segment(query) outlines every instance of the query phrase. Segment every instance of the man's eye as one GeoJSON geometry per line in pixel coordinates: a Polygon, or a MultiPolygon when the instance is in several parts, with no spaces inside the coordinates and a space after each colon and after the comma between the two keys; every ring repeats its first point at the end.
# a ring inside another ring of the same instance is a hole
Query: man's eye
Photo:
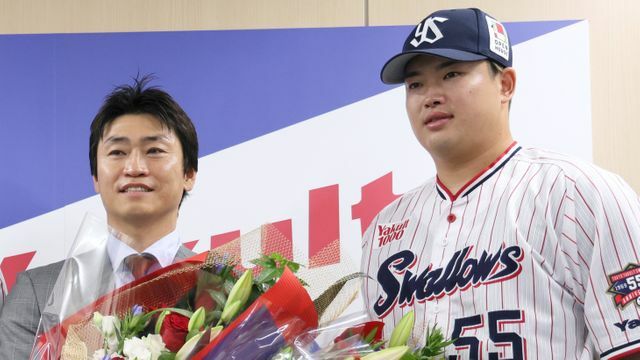
{"type": "Polygon", "coordinates": [[[162,149],[158,148],[151,148],[146,152],[149,154],[157,154],[164,153],[166,152],[162,149]]]}
{"type": "Polygon", "coordinates": [[[419,88],[422,84],[418,82],[411,82],[407,83],[407,88],[410,89],[414,89],[419,88]]]}
{"type": "Polygon", "coordinates": [[[455,71],[450,71],[452,72],[448,72],[444,77],[444,79],[448,79],[456,77],[460,75],[460,73],[455,71]]]}
{"type": "Polygon", "coordinates": [[[108,152],[108,156],[120,156],[125,155],[125,152],[121,150],[112,150],[108,152]]]}

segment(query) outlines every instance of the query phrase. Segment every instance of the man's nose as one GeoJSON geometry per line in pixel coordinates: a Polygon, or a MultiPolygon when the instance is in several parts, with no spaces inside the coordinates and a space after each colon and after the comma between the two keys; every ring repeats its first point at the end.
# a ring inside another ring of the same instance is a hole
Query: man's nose
{"type": "Polygon", "coordinates": [[[145,160],[143,154],[139,151],[133,150],[129,155],[125,164],[124,171],[126,175],[131,176],[140,176],[148,174],[148,168],[145,160]]]}
{"type": "Polygon", "coordinates": [[[432,108],[442,104],[445,102],[444,97],[441,92],[437,92],[439,91],[435,90],[430,90],[425,94],[424,105],[424,106],[428,108],[432,108]]]}

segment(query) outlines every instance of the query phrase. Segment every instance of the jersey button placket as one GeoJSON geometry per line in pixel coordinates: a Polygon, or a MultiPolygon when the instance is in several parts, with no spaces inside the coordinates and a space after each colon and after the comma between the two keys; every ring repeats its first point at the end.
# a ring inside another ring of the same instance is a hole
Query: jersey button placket
{"type": "Polygon", "coordinates": [[[451,228],[452,224],[456,221],[457,217],[456,216],[453,212],[453,209],[455,205],[455,201],[453,202],[452,202],[449,209],[448,214],[446,217],[446,222],[447,220],[449,230],[447,230],[447,236],[441,241],[441,245],[445,248],[448,244],[448,240],[447,239],[450,233],[451,228]]]}

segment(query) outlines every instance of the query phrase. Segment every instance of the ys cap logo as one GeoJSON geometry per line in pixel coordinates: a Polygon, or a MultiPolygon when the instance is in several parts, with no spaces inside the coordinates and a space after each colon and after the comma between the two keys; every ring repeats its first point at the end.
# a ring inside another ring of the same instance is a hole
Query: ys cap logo
{"type": "Polygon", "coordinates": [[[415,38],[410,42],[412,46],[417,47],[424,42],[432,44],[445,36],[442,33],[435,23],[436,21],[440,22],[444,22],[448,20],[447,18],[439,17],[429,17],[417,26],[415,32],[415,38]],[[432,37],[428,37],[431,33],[432,37]]]}

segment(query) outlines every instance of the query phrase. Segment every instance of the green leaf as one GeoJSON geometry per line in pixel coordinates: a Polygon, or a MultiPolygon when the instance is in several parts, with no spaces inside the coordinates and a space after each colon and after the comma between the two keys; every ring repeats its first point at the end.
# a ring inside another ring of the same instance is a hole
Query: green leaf
{"type": "Polygon", "coordinates": [[[154,310],[154,312],[158,312],[164,310],[168,310],[172,312],[177,313],[186,317],[191,318],[191,317],[193,314],[193,312],[188,310],[177,308],[162,308],[164,309],[160,309],[154,310]]]}
{"type": "Polygon", "coordinates": [[[440,355],[444,353],[444,349],[456,340],[446,340],[440,328],[439,329],[435,323],[432,327],[427,329],[425,344],[425,346],[416,350],[413,354],[420,359],[426,359],[440,355]]]}
{"type": "Polygon", "coordinates": [[[364,339],[365,342],[369,344],[371,344],[371,343],[375,337],[375,336],[378,331],[378,326],[375,326],[366,336],[364,339]]]}
{"type": "Polygon", "coordinates": [[[289,262],[285,265],[288,267],[289,267],[292,272],[296,273],[299,269],[301,265],[297,263],[293,262],[289,262]]]}
{"type": "Polygon", "coordinates": [[[275,252],[271,253],[271,254],[267,256],[279,263],[284,261],[287,260],[287,259],[283,257],[280,253],[276,252],[275,252]]]}
{"type": "Polygon", "coordinates": [[[155,328],[155,332],[156,334],[160,334],[161,329],[164,318],[171,312],[167,310],[163,310],[165,311],[162,311],[158,318],[156,322],[155,328]]]}
{"type": "Polygon", "coordinates": [[[170,352],[162,352],[158,358],[158,360],[174,360],[175,358],[175,354],[170,352]]]}
{"type": "Polygon", "coordinates": [[[267,256],[263,255],[260,258],[249,261],[254,264],[259,266],[272,268],[276,267],[276,265],[275,261],[267,256]]]}
{"type": "Polygon", "coordinates": [[[213,310],[215,311],[211,311],[207,312],[207,315],[205,319],[205,324],[211,325],[212,324],[216,324],[220,318],[221,316],[222,310],[213,310]]]}
{"type": "MultiPolygon", "coordinates": [[[[249,261],[255,264],[262,267],[261,273],[260,274],[255,281],[258,288],[261,292],[266,291],[269,287],[273,286],[282,275],[285,269],[288,268],[295,274],[303,265],[290,260],[278,253],[275,252],[268,255],[262,254],[259,258],[249,261]]],[[[308,286],[308,284],[301,279],[299,279],[303,286],[308,286]]]]}
{"type": "Polygon", "coordinates": [[[185,341],[187,341],[189,340],[200,333],[200,331],[196,330],[192,330],[194,331],[189,331],[186,337],[185,336],[185,341]]]}
{"type": "Polygon", "coordinates": [[[227,300],[227,298],[223,292],[217,290],[207,289],[207,291],[212,298],[216,303],[216,309],[221,308],[223,307],[227,300]]]}
{"type": "MultiPolygon", "coordinates": [[[[414,354],[410,352],[406,352],[400,359],[401,360],[421,360],[423,359],[419,358],[414,354]]],[[[426,358],[425,360],[427,360],[426,358]]]]}
{"type": "Polygon", "coordinates": [[[138,315],[136,316],[131,316],[128,322],[128,328],[131,329],[137,329],[139,326],[140,325],[144,323],[144,320],[141,318],[143,317],[138,315]]]}
{"type": "Polygon", "coordinates": [[[267,281],[272,280],[278,275],[278,269],[274,268],[263,268],[263,269],[257,277],[256,276],[255,282],[258,283],[263,283],[267,281]]]}

